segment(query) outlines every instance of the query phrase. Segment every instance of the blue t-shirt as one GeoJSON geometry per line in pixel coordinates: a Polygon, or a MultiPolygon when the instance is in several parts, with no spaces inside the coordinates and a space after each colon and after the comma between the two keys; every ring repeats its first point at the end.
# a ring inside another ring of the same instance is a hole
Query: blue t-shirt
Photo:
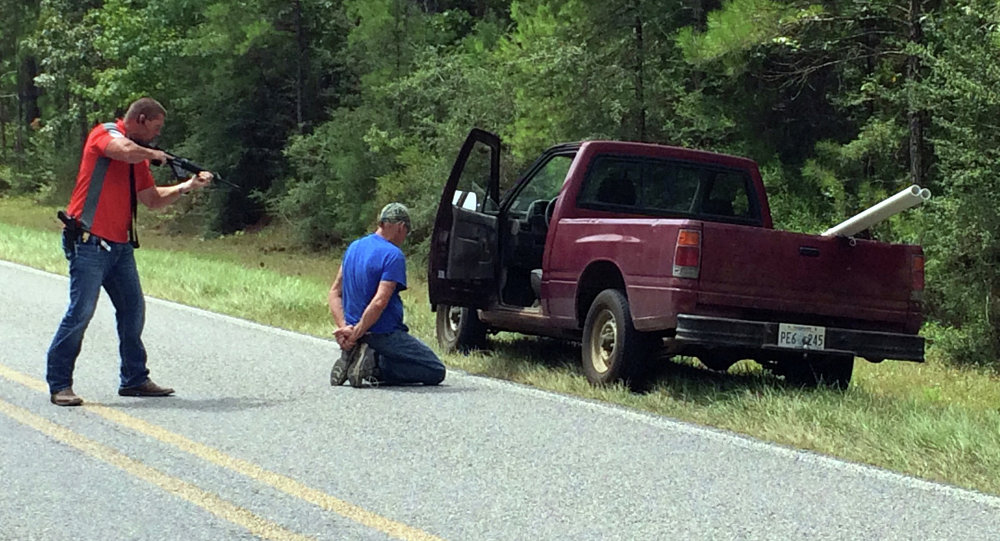
{"type": "Polygon", "coordinates": [[[372,233],[351,243],[344,255],[342,263],[342,291],[344,315],[348,324],[355,325],[359,322],[365,309],[374,297],[381,281],[389,281],[396,282],[397,286],[381,316],[368,332],[380,334],[405,329],[403,322],[403,306],[399,293],[406,288],[406,272],[405,257],[400,248],[379,235],[372,233]]]}

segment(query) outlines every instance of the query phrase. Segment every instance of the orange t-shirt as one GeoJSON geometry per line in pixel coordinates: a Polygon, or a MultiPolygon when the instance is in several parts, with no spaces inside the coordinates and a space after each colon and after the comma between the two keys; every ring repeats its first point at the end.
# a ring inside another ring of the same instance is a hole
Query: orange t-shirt
{"type": "MultiPolygon", "coordinates": [[[[131,220],[131,205],[129,167],[127,162],[110,159],[105,154],[106,147],[113,138],[126,137],[123,120],[119,119],[114,123],[98,124],[90,133],[84,146],[76,184],[66,212],[83,223],[92,234],[113,242],[124,243],[128,241],[128,233],[131,220]],[[99,192],[89,193],[91,185],[100,186],[99,192]]],[[[137,193],[156,185],[147,161],[134,164],[134,171],[137,193]]]]}

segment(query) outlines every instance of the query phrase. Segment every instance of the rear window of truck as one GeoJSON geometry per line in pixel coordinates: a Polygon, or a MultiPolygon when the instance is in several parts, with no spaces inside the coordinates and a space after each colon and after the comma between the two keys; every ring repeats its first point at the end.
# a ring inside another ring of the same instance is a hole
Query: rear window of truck
{"type": "Polygon", "coordinates": [[[760,211],[757,207],[750,178],[745,171],[722,168],[689,162],[614,156],[600,156],[594,160],[585,178],[577,199],[577,207],[604,211],[665,217],[676,216],[686,217],[701,216],[718,221],[729,221],[737,223],[761,224],[760,211]]]}

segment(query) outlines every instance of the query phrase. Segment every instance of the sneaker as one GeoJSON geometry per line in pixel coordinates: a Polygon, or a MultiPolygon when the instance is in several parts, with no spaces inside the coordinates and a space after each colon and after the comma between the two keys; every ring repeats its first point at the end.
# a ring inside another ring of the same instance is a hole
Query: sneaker
{"type": "Polygon", "coordinates": [[[333,365],[330,375],[330,382],[331,386],[341,386],[348,378],[348,372],[353,360],[357,359],[353,354],[355,350],[342,350],[341,354],[337,361],[333,365]]]}
{"type": "Polygon", "coordinates": [[[350,366],[348,379],[352,387],[374,386],[376,383],[374,376],[377,366],[375,354],[375,350],[364,343],[356,345],[355,351],[356,361],[350,366]]]}
{"type": "Polygon", "coordinates": [[[119,396],[146,397],[164,397],[174,393],[174,389],[159,386],[151,380],[147,380],[146,382],[138,386],[132,387],[127,387],[119,388],[118,392],[119,396]]]}

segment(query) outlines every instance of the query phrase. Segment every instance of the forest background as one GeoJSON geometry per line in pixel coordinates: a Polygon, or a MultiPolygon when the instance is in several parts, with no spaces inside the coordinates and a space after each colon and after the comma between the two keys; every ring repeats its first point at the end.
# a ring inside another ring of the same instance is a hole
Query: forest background
{"type": "Polygon", "coordinates": [[[872,228],[878,240],[923,244],[927,256],[926,337],[953,363],[1000,367],[1000,335],[992,322],[1000,318],[1000,279],[994,270],[1000,260],[1000,127],[1000,3],[996,0],[855,0],[821,1],[759,0],[223,0],[0,0],[0,195],[30,195],[62,205],[72,187],[82,142],[92,125],[114,118],[139,95],[155,96],[169,111],[160,145],[221,172],[236,188],[219,185],[196,211],[207,235],[226,235],[280,220],[293,230],[299,248],[333,251],[370,228],[378,207],[392,199],[407,202],[414,213],[413,253],[423,251],[443,184],[462,140],[472,126],[494,131],[504,139],[503,177],[510,183],[544,148],[560,142],[601,138],[646,141],[746,155],[760,163],[777,228],[816,233],[914,183],[932,190],[932,201],[872,228]]]}

